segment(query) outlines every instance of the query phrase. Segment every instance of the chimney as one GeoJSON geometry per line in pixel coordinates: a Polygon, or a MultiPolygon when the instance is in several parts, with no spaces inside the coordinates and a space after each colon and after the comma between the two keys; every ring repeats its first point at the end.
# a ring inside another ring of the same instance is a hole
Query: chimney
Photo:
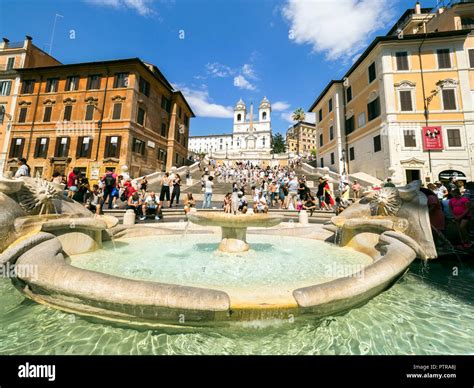
{"type": "Polygon", "coordinates": [[[421,14],[421,5],[419,1],[417,1],[415,7],[415,14],[421,14]]]}
{"type": "Polygon", "coordinates": [[[28,35],[25,36],[26,40],[31,41],[34,39],[30,36],[28,35]]]}

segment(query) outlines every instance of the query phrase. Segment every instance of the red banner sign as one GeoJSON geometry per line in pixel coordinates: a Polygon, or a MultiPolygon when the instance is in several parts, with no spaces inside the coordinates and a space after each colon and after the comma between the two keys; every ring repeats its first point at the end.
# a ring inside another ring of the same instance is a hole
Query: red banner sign
{"type": "Polygon", "coordinates": [[[434,126],[430,127],[422,127],[423,146],[424,150],[443,150],[443,143],[442,128],[439,126],[434,126]]]}

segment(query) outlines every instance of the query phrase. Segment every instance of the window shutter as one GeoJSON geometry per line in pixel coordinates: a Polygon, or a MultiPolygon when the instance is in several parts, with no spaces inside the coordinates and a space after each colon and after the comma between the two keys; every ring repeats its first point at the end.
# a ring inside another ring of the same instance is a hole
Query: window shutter
{"type": "Polygon", "coordinates": [[[81,150],[83,142],[84,137],[81,136],[77,138],[76,156],[76,158],[82,157],[81,156],[81,150]]]}
{"type": "Polygon", "coordinates": [[[474,49],[471,49],[467,52],[469,52],[469,57],[470,67],[473,68],[474,68],[474,49]]]}
{"type": "Polygon", "coordinates": [[[437,51],[438,57],[438,67],[442,69],[449,68],[451,68],[450,53],[449,49],[441,49],[437,51]]]}
{"type": "Polygon", "coordinates": [[[455,95],[455,91],[452,89],[446,89],[448,90],[443,90],[442,94],[443,96],[443,105],[445,110],[455,110],[456,108],[455,95]]]}
{"type": "Polygon", "coordinates": [[[47,139],[46,137],[46,141],[44,154],[44,158],[47,158],[48,154],[50,140],[49,136],[47,139]]]}
{"type": "Polygon", "coordinates": [[[91,137],[89,137],[89,146],[88,151],[86,156],[87,158],[91,158],[93,143],[93,138],[91,137]]]}
{"type": "Polygon", "coordinates": [[[412,111],[413,109],[412,104],[411,91],[400,91],[400,99],[401,111],[412,111]]]}
{"type": "Polygon", "coordinates": [[[111,137],[107,135],[105,143],[104,158],[106,158],[110,156],[110,143],[111,137]]]}
{"type": "Polygon", "coordinates": [[[18,152],[19,157],[23,157],[24,146],[25,144],[25,139],[21,139],[21,144],[19,150],[19,154],[18,152]]]}
{"type": "Polygon", "coordinates": [[[118,136],[117,143],[117,154],[114,154],[114,157],[118,157],[118,155],[120,155],[121,140],[121,136],[118,136]]]}
{"type": "Polygon", "coordinates": [[[66,151],[64,156],[67,157],[68,157],[69,153],[70,144],[71,142],[71,138],[69,137],[67,137],[66,151]]]}
{"type": "Polygon", "coordinates": [[[55,150],[54,154],[56,158],[57,157],[59,156],[59,151],[61,140],[60,136],[59,138],[58,136],[56,139],[55,150]]]}
{"type": "Polygon", "coordinates": [[[35,149],[34,153],[34,157],[37,158],[40,156],[39,154],[41,143],[41,138],[37,138],[36,141],[35,149]]]}

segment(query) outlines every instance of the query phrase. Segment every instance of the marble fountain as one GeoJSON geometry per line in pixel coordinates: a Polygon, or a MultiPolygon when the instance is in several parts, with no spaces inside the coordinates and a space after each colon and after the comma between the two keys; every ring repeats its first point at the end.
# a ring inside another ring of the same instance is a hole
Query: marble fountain
{"type": "Polygon", "coordinates": [[[232,215],[215,212],[194,212],[189,215],[189,233],[166,226],[152,227],[144,225],[125,227],[112,217],[91,215],[83,206],[64,198],[59,188],[40,179],[25,178],[20,180],[0,179],[0,266],[13,266],[19,269],[12,281],[16,289],[35,302],[70,313],[139,326],[215,324],[225,322],[270,318],[285,319],[290,315],[310,314],[320,317],[340,313],[363,304],[390,287],[402,277],[416,257],[424,260],[437,257],[431,234],[426,198],[419,190],[419,181],[404,187],[385,189],[370,193],[315,233],[312,225],[301,228],[283,226],[281,217],[261,214],[232,215]],[[336,266],[350,271],[331,271],[336,266]],[[34,268],[34,271],[21,271],[20,268],[34,268]]]}

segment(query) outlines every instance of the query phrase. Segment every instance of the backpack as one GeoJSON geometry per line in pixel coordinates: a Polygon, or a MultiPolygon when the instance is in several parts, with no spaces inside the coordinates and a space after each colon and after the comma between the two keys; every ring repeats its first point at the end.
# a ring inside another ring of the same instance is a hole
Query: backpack
{"type": "Polygon", "coordinates": [[[107,174],[105,177],[104,182],[106,187],[113,187],[115,184],[116,180],[113,176],[112,174],[107,174]]]}

